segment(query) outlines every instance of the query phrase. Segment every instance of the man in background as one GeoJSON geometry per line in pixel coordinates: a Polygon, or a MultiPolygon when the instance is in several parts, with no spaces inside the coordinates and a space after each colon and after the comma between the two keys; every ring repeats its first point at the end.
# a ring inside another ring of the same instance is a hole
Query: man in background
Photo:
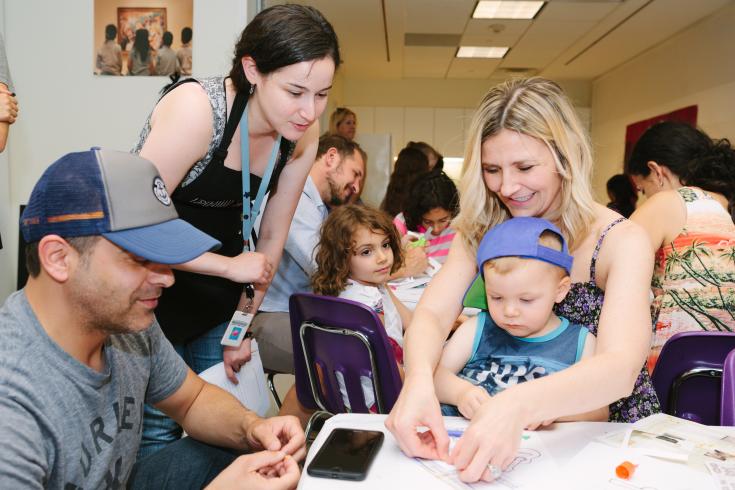
{"type": "Polygon", "coordinates": [[[122,51],[120,47],[115,41],[117,34],[117,30],[116,26],[112,24],[108,24],[105,29],[105,42],[97,49],[96,63],[96,67],[99,71],[99,75],[109,75],[120,76],[122,68],[122,51]]]}
{"type": "Polygon", "coordinates": [[[193,34],[191,27],[186,27],[182,29],[181,36],[182,47],[176,53],[182,76],[191,76],[192,72],[192,50],[191,43],[193,34]]]}
{"type": "MultiPolygon", "coordinates": [[[[316,266],[313,254],[319,239],[319,229],[328,214],[330,208],[347,203],[351,196],[357,193],[365,171],[363,152],[359,145],[340,136],[327,134],[320,138],[315,162],[307,179],[292,220],[282,257],[267,293],[252,324],[251,330],[259,345],[259,350],[264,367],[273,371],[293,373],[293,360],[288,303],[292,293],[311,291],[310,278],[316,266]]],[[[257,219],[256,228],[261,223],[257,219]]]]}
{"type": "Polygon", "coordinates": [[[181,71],[178,65],[177,55],[171,48],[173,41],[173,36],[171,32],[167,31],[163,33],[161,45],[157,53],[156,70],[157,75],[162,76],[169,76],[181,71]]]}

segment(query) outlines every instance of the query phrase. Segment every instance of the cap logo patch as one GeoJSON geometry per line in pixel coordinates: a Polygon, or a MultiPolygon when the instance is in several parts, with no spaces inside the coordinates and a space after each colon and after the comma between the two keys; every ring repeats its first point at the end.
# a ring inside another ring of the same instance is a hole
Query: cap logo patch
{"type": "Polygon", "coordinates": [[[166,189],[165,185],[163,181],[160,177],[156,176],[153,182],[153,191],[155,196],[160,202],[166,206],[171,206],[171,200],[166,189]]]}

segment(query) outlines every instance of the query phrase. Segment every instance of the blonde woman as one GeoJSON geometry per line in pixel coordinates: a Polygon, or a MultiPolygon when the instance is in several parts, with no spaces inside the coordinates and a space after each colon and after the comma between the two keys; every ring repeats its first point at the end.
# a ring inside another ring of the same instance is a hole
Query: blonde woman
{"type": "Polygon", "coordinates": [[[460,212],[455,222],[457,232],[446,262],[424,294],[416,310],[406,338],[406,376],[403,390],[386,423],[406,454],[426,458],[443,458],[458,467],[462,481],[494,480],[517,454],[522,429],[536,427],[562,417],[596,409],[609,404],[611,420],[632,421],[660,410],[644,366],[651,338],[648,292],[653,266],[645,231],[593,200],[590,182],[592,163],[589,141],[569,100],[556,83],[538,78],[512,80],[489,90],[473,118],[460,187],[460,212]],[[478,242],[489,228],[511,217],[532,216],[545,218],[556,224],[567,239],[574,262],[571,273],[572,288],[566,299],[555,307],[557,313],[585,326],[598,337],[595,355],[562,372],[512,386],[492,398],[482,403],[451,453],[432,382],[432,375],[451,327],[462,308],[462,298],[477,273],[475,258],[478,242]],[[430,431],[419,435],[416,428],[425,425],[430,431]]]}
{"type": "Polygon", "coordinates": [[[339,107],[330,115],[329,128],[329,133],[342,136],[351,142],[355,138],[357,123],[356,114],[350,109],[343,107],[339,107]]]}

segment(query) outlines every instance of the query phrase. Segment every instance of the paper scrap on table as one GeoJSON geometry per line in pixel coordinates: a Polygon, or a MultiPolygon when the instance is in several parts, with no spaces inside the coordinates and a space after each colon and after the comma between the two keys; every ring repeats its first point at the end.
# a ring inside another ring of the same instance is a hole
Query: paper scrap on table
{"type": "Polygon", "coordinates": [[[614,446],[636,449],[642,453],[671,461],[678,461],[702,472],[706,472],[705,463],[710,462],[726,462],[735,463],[735,440],[725,431],[717,427],[707,426],[691,421],[660,413],[637,421],[625,431],[603,436],[600,440],[614,446]]]}
{"type": "Polygon", "coordinates": [[[231,394],[245,406],[263,418],[270,406],[270,395],[266,385],[262,363],[259,353],[257,342],[253,339],[251,345],[252,359],[242,366],[236,376],[239,382],[237,385],[233,383],[227,378],[224,367],[224,363],[219,363],[199,374],[202,379],[223,389],[231,394]]]}
{"type": "Polygon", "coordinates": [[[729,462],[730,463],[716,462],[707,462],[706,466],[714,480],[717,490],[735,490],[735,463],[729,462]]]}

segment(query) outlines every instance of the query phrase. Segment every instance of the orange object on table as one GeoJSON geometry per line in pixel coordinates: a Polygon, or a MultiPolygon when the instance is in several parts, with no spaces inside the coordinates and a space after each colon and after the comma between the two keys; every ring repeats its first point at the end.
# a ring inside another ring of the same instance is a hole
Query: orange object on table
{"type": "Polygon", "coordinates": [[[627,479],[631,478],[637,466],[629,461],[625,461],[616,467],[615,472],[617,477],[623,479],[627,479]]]}

